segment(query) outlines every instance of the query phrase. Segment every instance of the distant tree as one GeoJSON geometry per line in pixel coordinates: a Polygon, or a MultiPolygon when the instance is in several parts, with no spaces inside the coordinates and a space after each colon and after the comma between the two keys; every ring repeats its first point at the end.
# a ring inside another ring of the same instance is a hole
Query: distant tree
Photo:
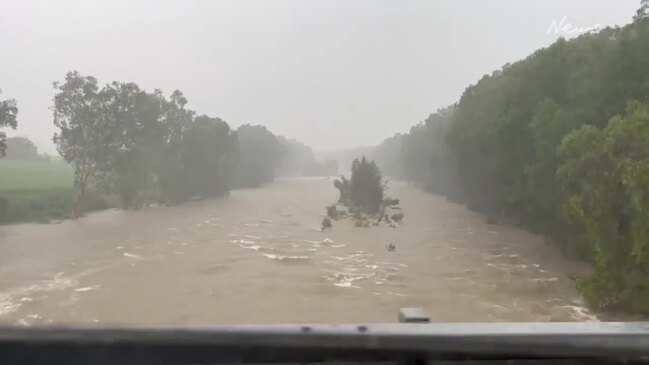
{"type": "MultiPolygon", "coordinates": [[[[15,99],[8,99],[4,100],[0,100],[0,129],[7,127],[14,129],[17,127],[17,115],[18,111],[17,106],[15,99]]],[[[6,133],[0,130],[0,157],[4,157],[6,148],[5,142],[6,140],[6,133]]],[[[2,92],[0,89],[0,94],[2,92]]]]}
{"type": "Polygon", "coordinates": [[[183,168],[183,175],[190,196],[203,196],[224,195],[229,191],[231,183],[231,177],[234,171],[237,146],[236,136],[227,123],[218,118],[213,118],[206,116],[198,116],[191,127],[186,130],[183,137],[181,152],[181,157],[183,168]]]}
{"type": "Polygon", "coordinates": [[[105,94],[101,93],[97,85],[97,81],[94,77],[82,75],[75,71],[67,74],[64,83],[55,82],[53,85],[56,91],[53,108],[54,124],[60,130],[54,134],[53,140],[61,156],[74,167],[74,185],[77,191],[72,214],[72,218],[77,218],[82,214],[81,205],[89,185],[94,182],[97,174],[109,171],[118,151],[123,146],[118,137],[121,131],[115,125],[115,119],[110,118],[107,111],[105,94]]]}
{"type": "Polygon", "coordinates": [[[277,140],[281,144],[283,151],[277,170],[277,174],[292,175],[308,175],[310,170],[317,162],[314,154],[311,148],[293,139],[288,139],[282,136],[277,136],[277,140]]]}
{"type": "Polygon", "coordinates": [[[234,133],[225,121],[204,115],[197,117],[195,112],[186,108],[187,100],[179,90],[174,91],[167,100],[159,89],[149,94],[134,83],[113,82],[100,89],[95,78],[81,75],[77,72],[68,72],[64,83],[54,83],[54,123],[58,130],[53,139],[61,156],[74,167],[75,175],[74,183],[77,190],[72,217],[79,218],[83,199],[90,185],[119,196],[125,208],[137,207],[148,202],[178,203],[194,197],[222,196],[228,193],[233,180],[238,186],[253,187],[272,181],[286,151],[280,140],[295,149],[291,158],[299,160],[301,152],[310,152],[309,148],[297,142],[279,138],[261,126],[244,125],[234,133]]]}
{"type": "Polygon", "coordinates": [[[455,173],[452,155],[446,140],[448,136],[450,125],[450,120],[455,110],[454,106],[439,109],[421,123],[411,128],[409,132],[401,137],[400,155],[402,166],[402,176],[406,179],[414,182],[419,186],[426,190],[437,194],[456,195],[455,173]]]}
{"type": "Polygon", "coordinates": [[[387,188],[387,182],[383,180],[382,174],[375,162],[363,157],[359,161],[358,157],[352,161],[350,180],[343,176],[339,179],[334,180],[333,185],[339,192],[339,198],[337,203],[326,207],[327,218],[336,220],[346,217],[354,217],[356,227],[364,227],[377,226],[383,222],[389,226],[394,228],[404,217],[399,206],[400,200],[384,196],[387,188]],[[347,206],[347,210],[338,210],[337,205],[347,206]],[[371,223],[369,218],[376,218],[375,222],[371,223]]]}
{"type": "Polygon", "coordinates": [[[401,152],[403,149],[403,144],[404,134],[397,134],[386,139],[377,146],[372,156],[372,157],[383,173],[394,178],[404,178],[404,171],[403,162],[401,156],[401,152]]]}
{"type": "Polygon", "coordinates": [[[119,195],[125,208],[130,208],[140,192],[150,189],[155,170],[162,148],[162,137],[164,133],[164,126],[159,122],[161,110],[162,97],[159,92],[149,94],[142,90],[135,83],[124,83],[114,82],[102,88],[101,93],[104,100],[105,123],[114,127],[112,136],[117,147],[106,171],[102,171],[97,174],[98,182],[105,188],[119,195]]]}
{"type": "Polygon", "coordinates": [[[649,18],[649,0],[641,0],[640,2],[641,4],[634,17],[634,21],[638,21],[642,20],[647,19],[649,18]]]}
{"type": "Polygon", "coordinates": [[[274,180],[277,169],[285,152],[277,137],[262,126],[254,126],[246,124],[239,127],[236,132],[238,141],[239,149],[237,160],[237,166],[235,178],[237,187],[256,187],[274,180]]]}
{"type": "Polygon", "coordinates": [[[14,137],[6,139],[6,156],[8,159],[25,160],[39,160],[40,158],[37,148],[32,141],[27,138],[23,137],[14,137]]]}

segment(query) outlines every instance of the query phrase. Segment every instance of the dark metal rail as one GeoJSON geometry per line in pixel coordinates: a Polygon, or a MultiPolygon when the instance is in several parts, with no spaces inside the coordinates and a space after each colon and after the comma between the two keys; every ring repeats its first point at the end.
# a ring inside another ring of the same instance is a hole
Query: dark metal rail
{"type": "Polygon", "coordinates": [[[189,328],[160,328],[146,329],[57,327],[53,328],[0,327],[0,364],[19,363],[90,363],[95,364],[118,363],[194,364],[201,363],[373,362],[424,363],[437,361],[534,359],[620,361],[646,361],[649,357],[649,323],[484,323],[450,324],[428,323],[401,323],[395,324],[240,326],[189,328]]]}

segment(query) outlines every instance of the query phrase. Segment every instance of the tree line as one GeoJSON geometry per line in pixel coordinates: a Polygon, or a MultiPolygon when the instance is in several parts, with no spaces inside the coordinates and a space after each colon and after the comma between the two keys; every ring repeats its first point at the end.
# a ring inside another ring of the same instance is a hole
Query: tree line
{"type": "Polygon", "coordinates": [[[55,93],[53,110],[55,126],[59,128],[53,139],[59,153],[74,169],[74,184],[77,191],[74,216],[79,217],[81,203],[88,188],[93,186],[120,197],[125,208],[131,208],[144,201],[172,204],[190,199],[227,195],[232,187],[257,187],[274,179],[281,167],[285,172],[305,168],[316,162],[309,160],[300,165],[295,161],[302,152],[313,155],[309,148],[294,148],[303,145],[272,133],[262,126],[244,124],[235,130],[219,118],[201,115],[187,108],[187,100],[180,91],[174,91],[168,98],[159,90],[149,93],[134,83],[113,82],[102,87],[94,77],[70,72],[62,83],[54,83],[55,93]]]}
{"type": "Polygon", "coordinates": [[[571,40],[562,39],[518,62],[506,65],[467,88],[456,104],[439,110],[405,134],[395,136],[380,145],[375,154],[382,157],[386,172],[409,180],[432,192],[445,195],[489,216],[491,221],[505,220],[546,235],[566,253],[593,262],[595,269],[594,275],[578,279],[578,286],[591,306],[604,310],[618,310],[649,314],[649,20],[646,15],[649,2],[645,1],[631,24],[587,34],[571,40]]]}

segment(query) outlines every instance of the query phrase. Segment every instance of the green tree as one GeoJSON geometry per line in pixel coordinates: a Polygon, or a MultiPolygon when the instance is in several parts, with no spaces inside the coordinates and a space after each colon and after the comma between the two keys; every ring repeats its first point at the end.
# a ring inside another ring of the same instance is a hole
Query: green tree
{"type": "Polygon", "coordinates": [[[231,178],[234,171],[237,148],[237,142],[235,134],[231,130],[227,123],[218,118],[213,118],[206,116],[198,116],[192,125],[184,132],[181,150],[181,158],[183,166],[183,176],[186,182],[187,192],[190,196],[203,196],[224,195],[230,190],[231,178]]]}
{"type": "Polygon", "coordinates": [[[95,78],[70,71],[63,83],[53,83],[56,90],[54,101],[54,123],[59,129],[53,139],[60,154],[74,167],[76,194],[72,216],[76,218],[81,214],[82,201],[90,184],[120,197],[125,209],[156,200],[163,203],[178,203],[192,198],[227,195],[234,180],[237,186],[254,187],[273,180],[282,161],[292,169],[303,169],[314,162],[311,150],[298,142],[275,136],[264,127],[243,125],[235,133],[224,120],[203,115],[199,116],[192,110],[186,108],[187,100],[179,90],[174,91],[167,100],[159,89],[150,94],[134,83],[113,82],[100,88],[95,78]]]}
{"type": "Polygon", "coordinates": [[[117,193],[120,197],[125,208],[132,207],[137,197],[141,192],[152,189],[152,181],[155,175],[155,171],[162,148],[164,129],[164,125],[160,123],[162,98],[161,93],[148,94],[133,83],[125,83],[113,82],[102,89],[101,93],[105,101],[105,112],[108,125],[114,126],[113,137],[118,148],[114,152],[114,157],[106,170],[98,173],[99,181],[107,190],[117,193]]]}
{"type": "Polygon", "coordinates": [[[649,315],[649,105],[635,102],[629,104],[626,116],[614,117],[603,130],[590,126],[584,126],[565,137],[559,151],[564,162],[559,171],[559,176],[564,187],[569,194],[566,206],[571,218],[583,227],[584,239],[593,249],[596,268],[595,274],[581,282],[581,287],[590,303],[601,308],[623,309],[649,315]]]}
{"type": "Polygon", "coordinates": [[[52,138],[61,156],[73,166],[75,175],[74,184],[77,191],[72,214],[72,218],[78,218],[81,214],[81,204],[89,185],[96,181],[97,173],[109,171],[112,164],[121,145],[120,141],[117,137],[120,133],[107,111],[105,95],[99,91],[96,78],[89,76],[83,76],[76,71],[67,73],[64,83],[54,82],[55,93],[53,110],[55,126],[60,129],[52,138]]]}
{"type": "MultiPolygon", "coordinates": [[[[18,111],[17,106],[15,99],[8,99],[4,100],[0,100],[0,129],[7,127],[15,129],[17,126],[17,115],[18,111]]],[[[0,130],[0,157],[5,157],[6,143],[5,145],[6,137],[6,133],[0,130]]],[[[2,92],[0,89],[0,94],[2,92]]]]}
{"type": "Polygon", "coordinates": [[[456,195],[454,189],[456,185],[454,181],[455,176],[453,159],[446,140],[449,132],[450,119],[454,111],[454,106],[440,109],[435,113],[431,114],[425,121],[411,128],[410,132],[402,137],[401,158],[405,178],[416,183],[426,190],[437,194],[456,195]]]}
{"type": "Polygon", "coordinates": [[[163,126],[162,145],[162,151],[159,155],[159,162],[157,165],[157,174],[161,201],[166,202],[178,203],[189,197],[184,184],[185,180],[183,177],[183,162],[181,153],[184,133],[192,124],[195,116],[195,112],[186,108],[187,100],[178,89],[171,94],[169,100],[163,100],[161,110],[161,122],[163,126]]]}

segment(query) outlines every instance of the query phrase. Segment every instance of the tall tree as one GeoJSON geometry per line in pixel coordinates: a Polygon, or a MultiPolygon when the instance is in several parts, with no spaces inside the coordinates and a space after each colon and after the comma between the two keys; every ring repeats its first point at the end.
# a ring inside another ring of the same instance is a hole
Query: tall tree
{"type": "Polygon", "coordinates": [[[113,82],[102,90],[106,105],[106,116],[109,125],[114,125],[113,137],[118,146],[108,171],[99,174],[99,181],[106,188],[120,195],[125,208],[131,207],[139,193],[151,188],[151,184],[162,148],[164,127],[160,121],[162,98],[159,92],[149,94],[142,90],[135,83],[123,83],[113,82]]]}
{"type": "Polygon", "coordinates": [[[122,147],[121,141],[117,137],[120,133],[115,124],[115,120],[110,117],[107,111],[107,95],[99,90],[96,78],[89,76],[83,76],[76,71],[67,73],[64,83],[55,82],[53,85],[56,90],[53,109],[54,123],[60,130],[54,134],[53,140],[61,156],[74,167],[74,185],[77,191],[72,214],[72,218],[77,218],[82,214],[81,205],[89,185],[94,182],[97,174],[110,170],[116,156],[116,152],[122,147]]]}
{"type": "Polygon", "coordinates": [[[277,173],[287,175],[306,174],[311,170],[317,167],[317,161],[311,148],[293,139],[288,139],[282,136],[277,136],[277,139],[281,146],[284,152],[281,156],[280,162],[277,168],[277,173]]]}
{"type": "MultiPolygon", "coordinates": [[[[8,99],[4,100],[0,100],[0,129],[7,127],[15,129],[17,126],[17,115],[18,111],[17,106],[15,99],[8,99]]],[[[5,145],[6,137],[6,133],[0,130],[0,157],[5,157],[6,143],[5,145]]],[[[2,92],[0,89],[0,95],[2,92]]]]}
{"type": "Polygon", "coordinates": [[[183,164],[181,152],[183,140],[183,136],[186,130],[190,128],[195,118],[195,112],[186,108],[187,100],[180,90],[175,90],[171,95],[169,100],[163,100],[161,108],[161,122],[163,126],[162,144],[163,143],[162,151],[159,155],[160,159],[157,165],[157,173],[161,198],[162,202],[169,202],[176,203],[182,201],[187,198],[187,192],[184,185],[183,170],[183,164]]]}
{"type": "Polygon", "coordinates": [[[212,118],[204,115],[196,117],[193,125],[186,130],[183,139],[181,151],[181,158],[183,166],[183,175],[186,181],[189,196],[217,196],[226,194],[230,190],[232,172],[234,171],[237,146],[236,137],[226,122],[218,118],[212,118]]]}

